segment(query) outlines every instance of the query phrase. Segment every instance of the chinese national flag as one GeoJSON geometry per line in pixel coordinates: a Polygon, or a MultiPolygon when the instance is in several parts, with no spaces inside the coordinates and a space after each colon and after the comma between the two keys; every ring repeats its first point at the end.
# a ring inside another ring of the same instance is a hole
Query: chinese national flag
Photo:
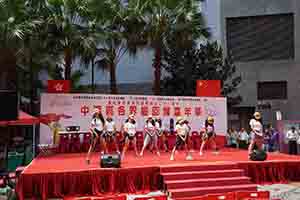
{"type": "Polygon", "coordinates": [[[198,80],[196,84],[196,96],[209,97],[220,97],[221,95],[221,81],[219,80],[198,80]]]}
{"type": "Polygon", "coordinates": [[[71,88],[70,80],[48,80],[48,85],[47,92],[50,93],[66,93],[70,92],[70,86],[71,88]]]}

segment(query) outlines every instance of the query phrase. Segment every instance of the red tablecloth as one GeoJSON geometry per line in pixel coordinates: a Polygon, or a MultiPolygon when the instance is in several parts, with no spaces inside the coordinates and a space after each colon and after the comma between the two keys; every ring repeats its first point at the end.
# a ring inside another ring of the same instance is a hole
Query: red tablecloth
{"type": "Polygon", "coordinates": [[[99,195],[103,192],[116,193],[134,193],[138,191],[146,192],[156,190],[158,186],[160,169],[157,167],[150,167],[148,168],[136,168],[135,170],[129,169],[103,169],[84,171],[51,174],[22,174],[18,181],[17,190],[20,200],[23,200],[24,198],[39,197],[43,199],[47,199],[53,197],[63,197],[67,195],[99,195]]]}
{"type": "Polygon", "coordinates": [[[299,162],[288,161],[286,162],[281,161],[279,162],[273,161],[275,162],[251,162],[239,163],[239,167],[245,170],[245,172],[247,176],[251,177],[252,181],[259,184],[276,183],[284,183],[290,181],[300,181],[300,167],[299,162]]]}

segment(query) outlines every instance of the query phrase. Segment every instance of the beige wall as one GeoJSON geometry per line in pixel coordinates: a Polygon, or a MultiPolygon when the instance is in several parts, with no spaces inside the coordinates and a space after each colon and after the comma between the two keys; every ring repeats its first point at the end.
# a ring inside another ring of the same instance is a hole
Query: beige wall
{"type": "Polygon", "coordinates": [[[275,110],[282,110],[284,120],[285,119],[300,119],[300,108],[299,104],[300,100],[300,21],[300,0],[253,0],[249,1],[241,0],[221,0],[221,17],[220,22],[222,39],[221,40],[222,46],[226,48],[226,28],[225,19],[228,17],[233,17],[250,16],[289,13],[294,13],[295,19],[295,60],[267,61],[263,61],[240,63],[236,63],[238,70],[241,74],[243,80],[239,88],[239,92],[243,98],[243,101],[240,106],[257,106],[257,92],[256,83],[259,81],[277,81],[288,80],[288,97],[287,101],[272,101],[272,110],[264,110],[263,115],[266,121],[274,122],[275,118],[275,110]]]}

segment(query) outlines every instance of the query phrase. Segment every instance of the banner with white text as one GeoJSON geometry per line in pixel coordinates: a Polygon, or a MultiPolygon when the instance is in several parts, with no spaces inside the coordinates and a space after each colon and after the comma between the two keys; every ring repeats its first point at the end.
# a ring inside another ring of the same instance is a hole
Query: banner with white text
{"type": "Polygon", "coordinates": [[[112,115],[117,125],[118,131],[130,113],[135,113],[137,123],[138,131],[142,131],[145,124],[145,120],[149,114],[155,117],[160,117],[162,120],[162,125],[165,130],[170,130],[170,123],[172,118],[175,122],[178,116],[183,116],[188,120],[193,131],[199,131],[203,126],[207,116],[213,116],[215,119],[215,125],[217,134],[225,135],[227,128],[227,107],[226,98],[220,97],[206,97],[150,96],[128,95],[109,95],[87,94],[55,94],[45,93],[41,95],[41,116],[49,120],[40,125],[40,144],[52,144],[52,139],[51,126],[48,125],[54,121],[57,123],[63,128],[67,126],[80,126],[80,129],[86,131],[89,129],[92,116],[95,108],[99,108],[104,116],[112,115]]]}

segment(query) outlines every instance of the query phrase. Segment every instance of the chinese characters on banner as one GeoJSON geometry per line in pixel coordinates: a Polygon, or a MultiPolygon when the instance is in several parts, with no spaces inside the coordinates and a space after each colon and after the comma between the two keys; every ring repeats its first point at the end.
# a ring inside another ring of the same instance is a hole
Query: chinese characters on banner
{"type": "Polygon", "coordinates": [[[151,115],[155,117],[167,116],[171,116],[171,112],[173,112],[175,117],[182,116],[186,116],[188,117],[192,115],[196,116],[200,116],[205,113],[202,113],[203,108],[201,106],[192,108],[193,107],[186,107],[182,108],[177,106],[157,106],[159,105],[153,106],[139,106],[139,107],[134,105],[127,107],[123,105],[109,105],[103,106],[103,110],[101,106],[93,105],[92,107],[93,109],[89,108],[87,105],[83,105],[80,107],[80,111],[83,116],[85,116],[91,111],[92,113],[95,108],[96,108],[98,108],[104,115],[109,116],[123,116],[131,114],[135,114],[136,115],[138,114],[144,117],[151,115]]]}
{"type": "MultiPolygon", "coordinates": [[[[137,123],[138,130],[142,132],[145,121],[148,115],[161,118],[164,129],[169,130],[170,126],[170,121],[172,118],[175,122],[178,116],[182,116],[189,120],[192,131],[199,131],[202,127],[207,116],[209,115],[213,115],[215,119],[217,132],[225,134],[227,129],[227,121],[226,98],[220,97],[211,97],[207,98],[201,97],[182,97],[148,96],[120,95],[103,95],[81,94],[42,94],[41,101],[41,113],[43,114],[52,113],[70,115],[72,118],[60,120],[62,127],[76,125],[80,126],[80,130],[88,130],[94,110],[97,108],[101,111],[104,116],[112,116],[116,122],[118,130],[122,128],[121,127],[128,115],[134,113],[137,123]]],[[[41,143],[49,143],[48,139],[42,138],[48,135],[51,139],[51,135],[47,127],[41,124],[41,134],[45,136],[41,137],[41,143]]]]}

